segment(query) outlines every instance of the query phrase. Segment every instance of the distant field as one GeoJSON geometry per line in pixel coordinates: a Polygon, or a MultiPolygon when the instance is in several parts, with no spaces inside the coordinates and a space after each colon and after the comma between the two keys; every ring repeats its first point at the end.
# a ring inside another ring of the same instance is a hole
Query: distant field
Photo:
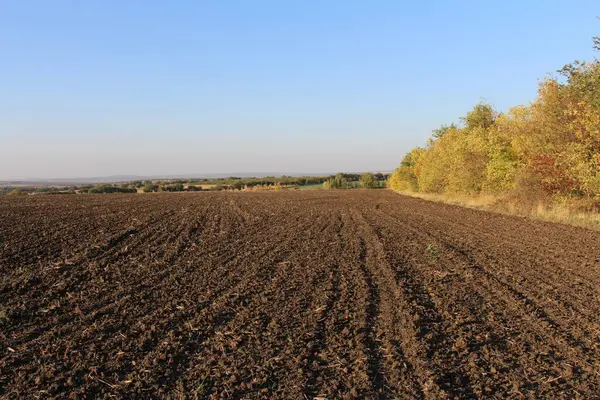
{"type": "Polygon", "coordinates": [[[402,196],[386,190],[315,191],[247,192],[161,193],[151,196],[120,195],[0,197],[0,398],[25,398],[303,399],[580,398],[596,398],[600,392],[598,330],[600,326],[600,232],[489,213],[402,196]]]}
{"type": "Polygon", "coordinates": [[[299,186],[300,191],[301,190],[310,190],[319,189],[323,189],[323,185],[322,183],[320,184],[307,185],[299,186]]]}

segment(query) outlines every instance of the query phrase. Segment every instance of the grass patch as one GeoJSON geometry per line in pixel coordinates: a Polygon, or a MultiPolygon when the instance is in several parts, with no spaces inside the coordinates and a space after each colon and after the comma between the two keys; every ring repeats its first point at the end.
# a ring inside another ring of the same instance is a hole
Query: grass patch
{"type": "Polygon", "coordinates": [[[303,191],[306,190],[310,190],[323,189],[323,184],[314,184],[310,185],[302,185],[297,188],[300,188],[298,189],[303,191]]]}
{"type": "Polygon", "coordinates": [[[427,200],[439,202],[471,208],[500,213],[507,215],[514,215],[530,217],[534,219],[565,224],[593,229],[600,230],[600,213],[596,212],[588,212],[576,211],[574,203],[565,202],[548,205],[540,203],[535,207],[529,207],[525,208],[520,202],[503,197],[487,195],[470,196],[464,195],[452,195],[424,193],[419,193],[404,191],[396,191],[397,193],[427,200]]]}

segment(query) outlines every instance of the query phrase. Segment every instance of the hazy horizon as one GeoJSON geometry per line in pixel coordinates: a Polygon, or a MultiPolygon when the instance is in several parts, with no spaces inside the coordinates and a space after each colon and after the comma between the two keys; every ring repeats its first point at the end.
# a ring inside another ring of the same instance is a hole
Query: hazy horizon
{"type": "Polygon", "coordinates": [[[296,171],[307,174],[340,171],[394,170],[407,150],[424,144],[432,129],[456,121],[481,99],[491,103],[500,111],[534,100],[538,79],[576,59],[592,59],[591,37],[599,31],[597,3],[585,0],[574,4],[555,1],[492,4],[431,2],[403,4],[395,1],[363,2],[220,2],[199,4],[183,2],[153,4],[142,2],[51,2],[39,1],[0,3],[0,180],[77,178],[122,175],[153,176],[226,173],[230,171],[296,171]]]}
{"type": "Polygon", "coordinates": [[[50,182],[71,181],[92,182],[96,181],[101,182],[127,181],[143,179],[187,179],[196,178],[203,179],[226,178],[230,177],[253,178],[258,178],[270,176],[280,177],[283,176],[327,176],[339,173],[363,173],[367,172],[376,173],[391,173],[393,170],[375,169],[370,170],[356,171],[353,170],[339,171],[302,172],[282,171],[257,171],[241,172],[237,171],[209,173],[191,173],[169,174],[143,175],[135,175],[125,174],[102,176],[78,176],[56,177],[39,177],[31,176],[15,177],[7,179],[0,179],[0,183],[13,182],[38,182],[46,181],[50,182]]]}

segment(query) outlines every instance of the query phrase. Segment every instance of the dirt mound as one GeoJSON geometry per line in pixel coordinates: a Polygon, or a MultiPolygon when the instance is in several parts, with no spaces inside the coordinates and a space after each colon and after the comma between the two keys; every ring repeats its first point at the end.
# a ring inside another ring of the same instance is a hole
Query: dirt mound
{"type": "Polygon", "coordinates": [[[254,193],[201,193],[156,195],[34,196],[23,198],[0,198],[0,397],[5,398],[373,398],[593,398],[600,393],[600,301],[600,233],[408,198],[383,190],[254,193]]]}

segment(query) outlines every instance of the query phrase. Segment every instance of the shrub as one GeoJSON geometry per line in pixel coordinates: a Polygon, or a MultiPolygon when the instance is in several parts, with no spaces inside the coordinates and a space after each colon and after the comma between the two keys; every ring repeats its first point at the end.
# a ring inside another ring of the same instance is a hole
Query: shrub
{"type": "Polygon", "coordinates": [[[348,183],[345,174],[341,173],[339,173],[334,176],[330,177],[324,184],[323,187],[326,189],[343,189],[348,188],[348,183]]]}
{"type": "Polygon", "coordinates": [[[88,190],[88,194],[98,194],[121,193],[137,193],[137,189],[134,187],[127,187],[108,185],[98,185],[88,190]]]}
{"type": "Polygon", "coordinates": [[[378,186],[378,183],[375,177],[372,173],[365,173],[360,176],[360,185],[364,188],[368,189],[372,189],[378,186]]]}
{"type": "Polygon", "coordinates": [[[245,186],[243,181],[240,179],[231,184],[231,188],[235,190],[242,190],[244,187],[245,186]]]}
{"type": "Polygon", "coordinates": [[[146,193],[154,192],[158,192],[159,188],[159,186],[158,184],[150,183],[145,183],[144,187],[143,188],[143,192],[146,193]]]}
{"type": "Polygon", "coordinates": [[[181,192],[185,190],[184,187],[185,186],[181,183],[178,183],[174,184],[164,185],[160,187],[160,191],[173,192],[181,192]]]}

